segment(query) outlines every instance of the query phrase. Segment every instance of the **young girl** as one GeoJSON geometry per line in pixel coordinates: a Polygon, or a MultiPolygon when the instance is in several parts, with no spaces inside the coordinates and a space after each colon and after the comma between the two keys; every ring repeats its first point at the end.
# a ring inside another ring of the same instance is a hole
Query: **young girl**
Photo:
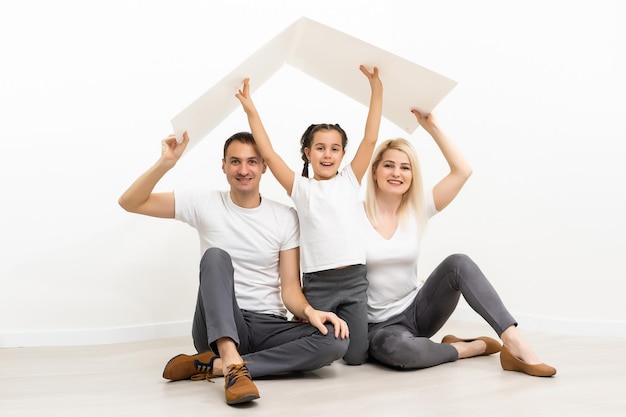
{"type": "Polygon", "coordinates": [[[313,124],[306,130],[301,139],[301,150],[304,167],[301,177],[297,176],[274,150],[249,93],[249,79],[244,80],[243,89],[236,94],[246,112],[251,130],[261,155],[278,181],[292,198],[298,213],[301,233],[301,265],[303,273],[303,291],[312,308],[332,310],[349,324],[350,344],[344,359],[348,364],[358,365],[366,361],[368,348],[367,331],[367,284],[365,264],[365,248],[358,219],[360,182],[366,171],[377,140],[382,112],[382,85],[376,66],[371,73],[362,64],[359,69],[368,78],[371,89],[371,98],[364,136],[354,158],[348,166],[338,171],[345,153],[347,135],[338,124],[313,124]],[[308,164],[313,168],[313,178],[308,177],[308,164]]]}

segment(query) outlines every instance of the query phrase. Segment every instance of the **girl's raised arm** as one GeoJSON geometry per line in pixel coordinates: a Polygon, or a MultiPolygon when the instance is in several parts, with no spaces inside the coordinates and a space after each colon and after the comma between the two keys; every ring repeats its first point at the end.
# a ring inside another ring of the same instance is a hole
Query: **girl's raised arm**
{"type": "Polygon", "coordinates": [[[369,72],[365,66],[361,65],[360,70],[368,78],[371,89],[371,96],[369,110],[365,127],[364,136],[351,163],[352,169],[357,179],[360,183],[368,167],[377,142],[382,114],[383,86],[378,74],[378,68],[374,66],[373,72],[369,72]]]}
{"type": "Polygon", "coordinates": [[[249,125],[257,147],[263,159],[270,169],[277,180],[290,195],[291,193],[294,181],[295,174],[278,154],[274,150],[250,95],[249,86],[249,78],[245,78],[242,89],[238,90],[236,97],[241,103],[243,108],[247,115],[249,125]]]}

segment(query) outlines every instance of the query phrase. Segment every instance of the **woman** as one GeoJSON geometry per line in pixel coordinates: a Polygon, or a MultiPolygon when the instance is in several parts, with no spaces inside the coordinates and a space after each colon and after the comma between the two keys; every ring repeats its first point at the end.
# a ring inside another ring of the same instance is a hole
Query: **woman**
{"type": "Polygon", "coordinates": [[[424,192],[416,154],[409,142],[403,139],[386,140],[376,150],[369,174],[365,204],[367,239],[368,315],[369,354],[374,359],[388,366],[405,369],[419,369],[470,357],[499,353],[502,369],[521,372],[535,376],[553,376],[557,369],[541,362],[517,329],[517,323],[507,310],[496,292],[475,263],[466,255],[451,255],[442,262],[422,285],[417,281],[417,263],[421,235],[429,218],[446,207],[456,196],[472,173],[471,167],[457,148],[439,127],[433,115],[422,116],[418,111],[412,110],[420,125],[432,136],[450,167],[450,172],[429,192],[424,192]],[[445,336],[440,344],[429,339],[444,325],[456,307],[461,293],[472,308],[486,320],[499,336],[503,344],[489,337],[461,339],[451,335],[445,336]]]}

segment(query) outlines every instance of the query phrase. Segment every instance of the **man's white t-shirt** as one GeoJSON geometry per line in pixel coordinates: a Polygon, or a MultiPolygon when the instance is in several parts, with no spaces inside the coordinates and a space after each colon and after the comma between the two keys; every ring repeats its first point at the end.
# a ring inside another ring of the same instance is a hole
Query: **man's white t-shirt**
{"type": "Polygon", "coordinates": [[[259,206],[254,208],[243,208],[233,203],[229,191],[189,190],[176,190],[175,195],[175,218],[188,224],[196,229],[200,238],[201,255],[210,247],[219,248],[227,252],[231,257],[234,269],[235,292],[239,308],[250,311],[286,317],[287,312],[281,299],[279,265],[279,252],[299,247],[299,232],[297,215],[294,209],[280,203],[264,198],[259,206]]]}

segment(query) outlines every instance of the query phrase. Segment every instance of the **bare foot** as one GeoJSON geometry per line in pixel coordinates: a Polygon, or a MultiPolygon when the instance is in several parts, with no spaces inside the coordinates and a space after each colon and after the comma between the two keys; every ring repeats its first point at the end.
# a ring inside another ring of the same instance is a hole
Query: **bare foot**
{"type": "Polygon", "coordinates": [[[543,363],[538,357],[530,346],[521,335],[516,326],[511,326],[502,333],[501,338],[502,342],[512,354],[526,363],[531,365],[543,363]]]}
{"type": "Polygon", "coordinates": [[[463,359],[478,356],[483,354],[486,350],[487,344],[482,340],[476,340],[469,342],[455,342],[450,344],[457,349],[458,353],[458,358],[463,359]]]}

